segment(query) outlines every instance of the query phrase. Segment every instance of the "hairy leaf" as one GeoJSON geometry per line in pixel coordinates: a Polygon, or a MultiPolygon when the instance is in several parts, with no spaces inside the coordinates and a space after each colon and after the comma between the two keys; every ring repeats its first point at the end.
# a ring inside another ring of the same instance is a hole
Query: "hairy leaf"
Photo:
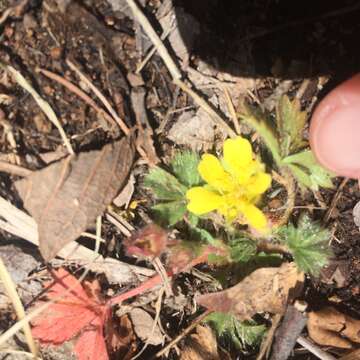
{"type": "Polygon", "coordinates": [[[286,157],[291,153],[298,151],[306,145],[306,143],[303,139],[303,134],[304,128],[307,118],[307,113],[300,110],[300,102],[296,99],[291,102],[287,95],[282,96],[277,105],[276,117],[277,129],[279,134],[280,148],[282,157],[286,157]]]}
{"type": "Polygon", "coordinates": [[[247,105],[244,112],[239,115],[240,119],[242,120],[255,131],[258,133],[271,153],[273,157],[276,164],[280,164],[281,160],[280,149],[276,134],[273,129],[269,123],[265,118],[265,115],[256,112],[247,105]]]}
{"type": "Polygon", "coordinates": [[[256,255],[256,253],[257,249],[256,244],[253,240],[246,238],[234,238],[236,239],[231,239],[229,242],[230,251],[230,255],[233,261],[240,262],[247,262],[256,255]]]}
{"type": "Polygon", "coordinates": [[[314,222],[305,214],[300,217],[300,219],[297,228],[290,224],[279,229],[278,234],[280,240],[286,244],[289,248],[299,269],[310,274],[317,275],[323,266],[327,264],[331,252],[328,244],[330,236],[329,230],[323,228],[318,224],[314,222]]]}
{"type": "Polygon", "coordinates": [[[174,157],[171,162],[171,167],[174,174],[181,183],[189,187],[197,185],[201,182],[201,178],[197,168],[200,160],[200,158],[198,154],[194,152],[190,151],[184,151],[182,152],[178,152],[174,157]]]}
{"type": "Polygon", "coordinates": [[[123,186],[132,166],[134,155],[134,148],[130,138],[124,138],[119,141],[105,146],[99,151],[93,151],[81,153],[77,156],[70,156],[46,167],[15,183],[16,188],[24,202],[24,206],[36,220],[38,226],[40,250],[45,260],[50,261],[60,249],[70,242],[78,238],[82,232],[93,225],[97,217],[103,212],[123,186]]]}
{"type": "Polygon", "coordinates": [[[159,167],[155,167],[147,174],[144,180],[144,185],[150,189],[151,189],[157,199],[161,201],[169,201],[184,200],[185,197],[186,187],[179,182],[177,178],[168,172],[164,170],[159,167]]]}
{"type": "Polygon", "coordinates": [[[248,346],[255,346],[259,344],[266,331],[265,325],[257,325],[253,320],[247,321],[240,321],[230,314],[228,314],[217,312],[212,313],[205,319],[216,332],[218,337],[225,338],[229,338],[239,349],[243,349],[248,346]]]}
{"type": "Polygon", "coordinates": [[[182,220],[186,212],[186,205],[184,201],[173,201],[171,202],[161,203],[153,206],[152,209],[154,211],[155,215],[159,220],[164,222],[171,226],[182,220]]]}
{"type": "Polygon", "coordinates": [[[287,157],[282,160],[284,164],[287,164],[295,177],[299,182],[302,185],[307,188],[311,188],[313,190],[318,190],[319,186],[326,188],[331,188],[333,185],[331,179],[334,175],[321,166],[317,161],[312,151],[310,150],[306,150],[301,152],[287,157]]]}

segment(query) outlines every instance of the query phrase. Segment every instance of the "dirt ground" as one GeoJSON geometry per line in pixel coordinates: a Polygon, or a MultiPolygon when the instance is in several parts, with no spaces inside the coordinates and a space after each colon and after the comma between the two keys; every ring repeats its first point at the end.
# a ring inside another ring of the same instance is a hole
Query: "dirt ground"
{"type": "MultiPolygon", "coordinates": [[[[87,94],[91,93],[87,84],[79,79],[66,62],[69,58],[105,96],[130,129],[136,124],[152,135],[157,156],[166,164],[176,149],[191,148],[198,151],[219,148],[226,135],[212,126],[190,97],[175,85],[161,58],[155,53],[145,64],[141,72],[136,74],[137,67],[153,45],[135,21],[125,1],[105,0],[70,1],[66,0],[25,0],[16,3],[9,0],[0,0],[0,14],[17,5],[5,20],[0,16],[0,61],[17,69],[55,111],[75,152],[95,150],[122,136],[120,129],[73,92],[46,76],[40,69],[48,70],[75,84],[87,94]],[[134,93],[144,93],[144,104],[134,93]],[[199,117],[197,123],[188,119],[195,116],[199,117]]],[[[232,126],[229,113],[219,93],[219,83],[229,83],[232,100],[235,106],[245,97],[273,112],[274,103],[282,94],[299,95],[303,109],[310,113],[319,100],[337,84],[360,70],[360,29],[358,0],[324,1],[241,0],[236,1],[200,0],[193,1],[175,0],[172,16],[176,30],[164,39],[165,44],[195,87],[232,126]]],[[[360,198],[358,181],[336,178],[334,188],[303,194],[298,192],[292,220],[296,221],[301,211],[307,210],[313,219],[319,220],[332,231],[331,245],[334,256],[318,278],[307,277],[303,298],[313,310],[330,303],[343,312],[358,319],[360,308],[360,232],[353,219],[353,209],[360,198]]],[[[0,70],[0,160],[32,170],[40,169],[56,158],[60,158],[66,154],[57,128],[48,121],[31,96],[13,81],[7,73],[0,70]]],[[[200,265],[199,272],[181,274],[173,285],[182,296],[182,303],[164,305],[160,315],[167,341],[176,337],[201,313],[191,301],[194,293],[214,291],[217,287],[204,275],[208,267],[200,265]]],[[[147,168],[144,161],[139,160],[134,168],[135,188],[131,200],[137,202],[137,208],[124,210],[122,214],[134,229],[139,229],[150,221],[152,201],[140,186],[147,168]]],[[[101,246],[102,253],[130,264],[148,267],[149,263],[135,261],[125,255],[121,243],[125,236],[104,216],[101,235],[107,243],[101,246]]],[[[161,34],[160,23],[169,30],[171,26],[165,15],[167,0],[140,1],[155,30],[161,34]]],[[[36,258],[27,268],[42,269],[38,249],[2,230],[0,245],[11,246],[15,243],[17,249],[36,258]]],[[[21,209],[22,205],[13,183],[20,177],[0,172],[0,195],[21,209]]],[[[219,345],[227,356],[223,358],[241,359],[256,358],[257,349],[248,349],[241,354],[229,343],[220,341],[219,345]]],[[[269,214],[278,212],[283,200],[281,195],[272,195],[265,209],[269,214]]],[[[317,359],[314,355],[297,345],[290,359],[317,359]]],[[[178,359],[187,341],[183,339],[178,345],[178,351],[172,350],[162,358],[178,359]]],[[[147,348],[140,358],[149,359],[163,347],[159,344],[147,348]]],[[[1,328],[6,330],[14,321],[14,316],[7,312],[1,318],[1,328]]],[[[144,308],[154,316],[154,308],[145,301],[144,308]]],[[[46,358],[53,359],[70,356],[49,354],[46,358]]],[[[330,349],[331,354],[341,356],[343,352],[330,349]]],[[[115,292],[125,288],[108,286],[111,291],[115,292]]],[[[27,305],[32,299],[29,295],[24,301],[27,305]]],[[[81,243],[86,244],[88,239],[82,238],[81,243]]],[[[16,358],[9,355],[1,359],[16,358]]],[[[137,344],[144,344],[138,337],[137,344]]],[[[130,288],[131,281],[124,286],[130,288]]]]}

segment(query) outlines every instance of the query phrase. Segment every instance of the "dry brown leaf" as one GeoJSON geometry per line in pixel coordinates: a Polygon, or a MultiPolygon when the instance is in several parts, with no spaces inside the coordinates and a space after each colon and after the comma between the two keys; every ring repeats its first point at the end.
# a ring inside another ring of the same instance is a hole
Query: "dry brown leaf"
{"type": "Polygon", "coordinates": [[[120,141],[104,146],[101,150],[81,153],[77,156],[70,156],[46,167],[15,183],[16,188],[24,202],[24,206],[34,218],[38,226],[40,250],[45,260],[49,261],[67,244],[79,237],[81,233],[94,224],[96,217],[100,215],[124,185],[132,165],[134,156],[134,148],[130,138],[124,138],[120,141]]]}
{"type": "Polygon", "coordinates": [[[354,342],[360,343],[360,320],[357,320],[347,315],[341,313],[332,307],[327,307],[315,312],[310,312],[307,326],[308,328],[309,334],[313,341],[321,345],[331,346],[335,347],[348,349],[352,347],[350,340],[354,342]]]}
{"type": "Polygon", "coordinates": [[[128,315],[124,315],[117,320],[111,319],[106,326],[106,335],[108,346],[111,348],[112,352],[116,353],[117,358],[124,360],[130,359],[136,354],[137,348],[136,336],[134,332],[133,327],[128,315]]]}
{"type": "Polygon", "coordinates": [[[235,286],[224,291],[198,296],[196,301],[201,305],[213,311],[228,313],[234,314],[240,321],[252,318],[256,313],[271,312],[269,313],[279,314],[283,313],[289,297],[293,297],[302,287],[304,279],[304,274],[299,271],[294,263],[284,263],[278,268],[262,268],[255,271],[248,276],[235,286]]]}
{"type": "Polygon", "coordinates": [[[135,333],[140,339],[148,344],[153,345],[159,345],[164,343],[164,337],[161,332],[159,327],[156,325],[153,332],[154,319],[144,310],[140,308],[135,308],[130,311],[129,315],[134,328],[135,333]]]}
{"type": "Polygon", "coordinates": [[[216,360],[220,359],[217,348],[216,338],[210,328],[200,325],[196,326],[196,333],[191,335],[188,339],[188,343],[186,347],[182,351],[181,355],[180,360],[216,360]]]}

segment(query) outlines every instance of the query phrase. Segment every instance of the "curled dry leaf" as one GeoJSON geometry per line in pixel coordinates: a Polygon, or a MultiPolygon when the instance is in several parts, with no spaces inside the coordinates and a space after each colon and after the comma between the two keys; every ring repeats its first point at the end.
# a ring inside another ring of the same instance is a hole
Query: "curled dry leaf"
{"type": "Polygon", "coordinates": [[[160,330],[159,326],[157,325],[153,328],[154,324],[154,320],[151,315],[144,310],[140,308],[134,308],[129,313],[131,321],[134,327],[134,331],[140,339],[148,344],[153,345],[159,345],[164,343],[164,337],[160,330]]]}
{"type": "Polygon", "coordinates": [[[108,205],[124,185],[132,165],[134,156],[134,149],[131,138],[124,138],[120,141],[104,146],[101,150],[81,153],[76,156],[69,156],[42,169],[21,180],[17,181],[15,185],[24,203],[24,206],[36,220],[38,226],[40,250],[45,260],[49,261],[67,244],[79,237],[81,233],[94,224],[97,216],[101,215],[108,205]]]}
{"type": "Polygon", "coordinates": [[[278,268],[263,268],[256,270],[235,286],[224,291],[198,296],[196,301],[201,305],[213,311],[219,312],[230,313],[237,317],[240,321],[251,319],[256,313],[271,312],[269,313],[279,314],[283,313],[289,297],[294,297],[301,290],[304,279],[304,274],[299,271],[294,263],[284,263],[278,268]]]}
{"type": "Polygon", "coordinates": [[[341,313],[332,307],[326,307],[318,311],[310,312],[307,326],[308,328],[309,334],[313,341],[314,341],[320,345],[330,346],[348,349],[352,347],[351,342],[360,343],[360,320],[357,320],[347,315],[341,313]]]}
{"type": "Polygon", "coordinates": [[[220,357],[217,349],[217,345],[216,338],[213,333],[211,329],[205,326],[199,325],[196,328],[196,333],[190,335],[187,339],[187,343],[182,351],[181,355],[180,360],[216,360],[220,359],[220,357]]]}

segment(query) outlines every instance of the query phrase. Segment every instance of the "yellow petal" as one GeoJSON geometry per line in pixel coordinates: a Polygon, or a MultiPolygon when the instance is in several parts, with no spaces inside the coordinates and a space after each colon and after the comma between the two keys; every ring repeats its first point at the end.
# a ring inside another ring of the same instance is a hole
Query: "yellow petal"
{"type": "Polygon", "coordinates": [[[261,230],[266,228],[267,224],[267,220],[263,212],[254,205],[250,203],[245,203],[241,210],[248,224],[252,227],[257,230],[261,230]]]}
{"type": "Polygon", "coordinates": [[[210,212],[219,208],[223,202],[222,197],[219,195],[203,187],[193,187],[186,192],[186,198],[190,201],[187,205],[187,209],[191,212],[197,215],[201,215],[210,212]]]}
{"type": "Polygon", "coordinates": [[[237,137],[233,139],[228,139],[224,142],[223,149],[224,159],[227,165],[236,173],[238,173],[240,169],[246,167],[252,160],[252,148],[250,142],[246,139],[241,137],[237,137]]]}
{"type": "Polygon", "coordinates": [[[222,191],[230,191],[233,187],[233,182],[230,176],[223,168],[219,160],[214,155],[208,154],[204,154],[198,166],[198,170],[202,179],[206,181],[210,185],[216,189],[222,191]]]}
{"type": "Polygon", "coordinates": [[[262,172],[253,176],[250,180],[246,187],[246,191],[251,195],[258,195],[262,194],[270,187],[271,183],[271,176],[266,173],[262,172]]]}

